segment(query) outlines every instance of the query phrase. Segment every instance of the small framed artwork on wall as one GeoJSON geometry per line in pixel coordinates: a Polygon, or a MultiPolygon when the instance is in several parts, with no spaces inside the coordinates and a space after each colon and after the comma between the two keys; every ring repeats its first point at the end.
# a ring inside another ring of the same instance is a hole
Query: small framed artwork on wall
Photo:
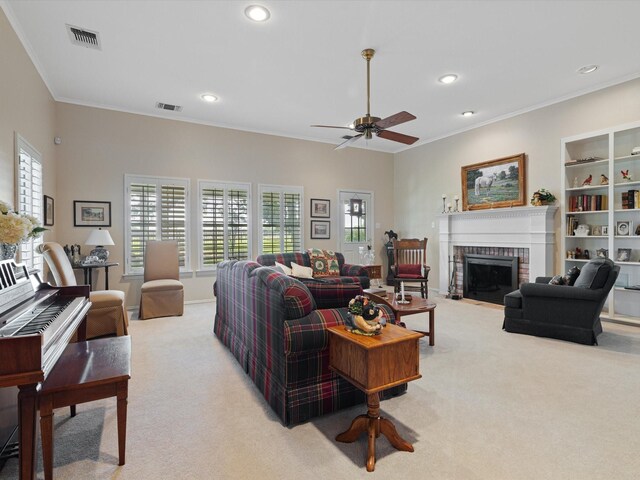
{"type": "Polygon", "coordinates": [[[330,218],[330,200],[326,199],[315,199],[311,198],[311,217],[316,218],[330,218]]]}
{"type": "Polygon", "coordinates": [[[105,201],[74,201],[74,227],[81,227],[86,226],[91,227],[111,227],[111,202],[105,201]]]}
{"type": "Polygon", "coordinates": [[[330,239],[330,221],[325,221],[311,220],[311,239],[330,239]]]}
{"type": "Polygon", "coordinates": [[[54,199],[44,194],[44,226],[54,226],[54,199]]]}

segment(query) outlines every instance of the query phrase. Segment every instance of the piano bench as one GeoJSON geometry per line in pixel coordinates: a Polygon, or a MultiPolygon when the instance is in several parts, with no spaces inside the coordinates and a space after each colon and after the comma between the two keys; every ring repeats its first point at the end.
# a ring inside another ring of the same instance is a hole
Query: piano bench
{"type": "Polygon", "coordinates": [[[127,413],[128,381],[130,377],[131,340],[128,336],[111,337],[69,344],[42,385],[38,395],[41,429],[44,473],[46,480],[53,479],[53,409],[70,406],[74,415],[74,405],[116,396],[117,398],[117,417],[119,465],[125,465],[126,418],[127,413]]]}

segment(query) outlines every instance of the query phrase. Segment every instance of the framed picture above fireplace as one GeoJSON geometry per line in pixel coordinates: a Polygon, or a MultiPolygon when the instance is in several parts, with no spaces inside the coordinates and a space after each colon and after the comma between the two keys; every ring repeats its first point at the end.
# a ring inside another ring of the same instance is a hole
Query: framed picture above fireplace
{"type": "Polygon", "coordinates": [[[525,205],[526,194],[525,189],[525,153],[461,167],[461,173],[463,210],[470,210],[521,206],[525,205]]]}

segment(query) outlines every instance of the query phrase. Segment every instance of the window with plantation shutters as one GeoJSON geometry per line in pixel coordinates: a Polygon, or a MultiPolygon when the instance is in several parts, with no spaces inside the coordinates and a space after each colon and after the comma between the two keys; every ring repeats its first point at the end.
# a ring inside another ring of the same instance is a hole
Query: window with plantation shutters
{"type": "Polygon", "coordinates": [[[259,189],[261,216],[260,252],[264,254],[286,252],[298,252],[303,250],[303,187],[260,185],[259,189]]]}
{"type": "Polygon", "coordinates": [[[200,223],[199,260],[199,270],[211,270],[216,268],[217,264],[224,260],[248,260],[251,254],[250,199],[251,184],[235,184],[200,180],[198,184],[199,196],[199,219],[200,223]]]}
{"type": "MultiPolygon", "coordinates": [[[[43,225],[43,174],[41,154],[20,136],[16,135],[16,171],[17,181],[15,210],[22,214],[31,215],[43,225]]],[[[43,270],[43,256],[37,253],[38,246],[43,243],[42,234],[37,238],[31,238],[20,244],[18,261],[31,269],[43,270]]]]}
{"type": "Polygon", "coordinates": [[[179,248],[179,264],[181,270],[189,270],[190,263],[189,258],[189,179],[125,175],[125,203],[127,210],[127,230],[125,252],[126,273],[142,273],[144,269],[144,258],[146,242],[150,240],[176,240],[179,248]]]}

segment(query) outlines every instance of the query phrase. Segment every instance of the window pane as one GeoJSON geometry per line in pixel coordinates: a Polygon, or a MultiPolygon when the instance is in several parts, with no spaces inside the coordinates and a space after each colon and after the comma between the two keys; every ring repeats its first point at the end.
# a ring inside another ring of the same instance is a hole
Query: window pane
{"type": "Polygon", "coordinates": [[[147,240],[155,240],[157,236],[157,224],[156,203],[157,199],[156,188],[155,184],[148,184],[132,183],[130,186],[130,252],[129,264],[131,268],[137,268],[142,269],[144,266],[144,253],[147,240]]]}
{"type": "Polygon", "coordinates": [[[262,197],[262,252],[266,254],[274,253],[278,253],[282,251],[281,243],[280,206],[280,192],[263,192],[262,197]]]}
{"type": "Polygon", "coordinates": [[[214,266],[224,260],[224,190],[215,188],[203,188],[201,192],[202,226],[202,266],[214,266]]]}
{"type": "Polygon", "coordinates": [[[249,258],[249,246],[248,201],[248,191],[244,190],[229,190],[227,195],[228,217],[228,226],[227,230],[228,234],[228,259],[245,260],[249,258]]]}
{"type": "MultiPolygon", "coordinates": [[[[28,147],[18,136],[18,195],[16,209],[19,213],[34,216],[42,225],[44,220],[42,207],[43,195],[43,176],[42,165],[35,150],[28,147]]],[[[43,267],[43,256],[35,253],[39,245],[43,243],[42,235],[35,239],[31,238],[20,244],[19,249],[20,255],[19,262],[24,263],[28,268],[42,271],[43,267]]]]}
{"type": "Polygon", "coordinates": [[[164,185],[161,188],[161,240],[174,240],[178,242],[179,256],[179,266],[184,267],[186,263],[186,190],[184,186],[164,185]]]}

